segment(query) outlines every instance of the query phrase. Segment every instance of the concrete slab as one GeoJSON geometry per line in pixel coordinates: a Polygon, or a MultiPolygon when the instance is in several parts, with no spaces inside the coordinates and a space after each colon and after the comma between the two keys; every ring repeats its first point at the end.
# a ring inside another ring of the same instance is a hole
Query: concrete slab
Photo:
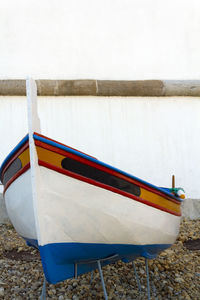
{"type": "Polygon", "coordinates": [[[6,224],[10,223],[6,209],[5,203],[4,201],[2,192],[0,190],[0,224],[6,224]]]}
{"type": "Polygon", "coordinates": [[[184,217],[188,218],[192,220],[199,219],[200,217],[200,199],[188,199],[190,198],[186,199],[185,200],[182,207],[182,213],[183,217],[184,217]]]}

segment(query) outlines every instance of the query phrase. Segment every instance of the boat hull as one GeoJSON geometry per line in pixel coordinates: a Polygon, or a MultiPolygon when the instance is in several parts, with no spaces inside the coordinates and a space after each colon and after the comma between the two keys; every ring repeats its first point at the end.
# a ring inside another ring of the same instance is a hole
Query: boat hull
{"type": "Polygon", "coordinates": [[[54,283],[75,276],[75,266],[77,263],[77,275],[84,273],[93,269],[95,265],[88,261],[100,259],[115,255],[115,259],[122,259],[128,261],[139,256],[150,258],[154,258],[161,251],[169,247],[176,239],[179,229],[180,217],[168,213],[113,192],[65,175],[42,166],[38,166],[38,172],[40,187],[40,198],[37,204],[37,217],[40,230],[39,237],[36,231],[35,219],[32,199],[31,176],[30,169],[10,184],[5,193],[5,200],[9,216],[18,233],[30,244],[39,248],[45,275],[49,282],[54,283]]]}
{"type": "Polygon", "coordinates": [[[0,169],[0,178],[4,186],[4,193],[7,210],[11,221],[19,234],[26,240],[28,244],[39,249],[45,276],[50,283],[55,283],[87,272],[97,267],[97,260],[101,260],[101,264],[107,264],[120,259],[127,262],[141,256],[148,258],[155,258],[158,253],[174,243],[178,234],[181,213],[180,206],[181,201],[173,191],[161,189],[153,185],[82,152],[65,145],[40,134],[40,122],[37,111],[37,89],[35,81],[29,78],[26,83],[27,94],[28,128],[29,133],[11,152],[4,161],[0,169]]]}

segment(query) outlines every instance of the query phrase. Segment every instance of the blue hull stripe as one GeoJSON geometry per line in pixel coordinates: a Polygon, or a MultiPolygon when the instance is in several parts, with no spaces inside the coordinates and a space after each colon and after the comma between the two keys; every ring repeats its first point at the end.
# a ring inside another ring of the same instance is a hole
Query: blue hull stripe
{"type": "Polygon", "coordinates": [[[97,268],[97,264],[93,260],[103,259],[115,255],[113,259],[102,262],[102,266],[111,263],[112,263],[120,259],[125,262],[131,261],[138,257],[145,257],[149,259],[153,259],[162,251],[172,246],[168,244],[142,245],[110,244],[77,243],[55,243],[49,244],[42,246],[38,245],[36,240],[25,239],[28,245],[39,248],[41,258],[44,272],[46,278],[48,282],[54,284],[63,280],[75,277],[75,265],[77,262],[77,276],[93,270],[97,268]]]}

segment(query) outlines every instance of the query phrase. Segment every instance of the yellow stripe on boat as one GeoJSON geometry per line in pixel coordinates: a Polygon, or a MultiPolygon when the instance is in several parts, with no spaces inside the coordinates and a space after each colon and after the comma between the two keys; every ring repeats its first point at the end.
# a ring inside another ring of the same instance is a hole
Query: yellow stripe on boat
{"type": "MultiPolygon", "coordinates": [[[[180,208],[180,204],[176,203],[165,198],[161,196],[147,190],[143,188],[141,188],[141,193],[139,197],[155,205],[157,205],[163,208],[174,212],[179,213],[181,212],[180,208]]],[[[43,148],[38,146],[36,146],[37,150],[38,158],[43,161],[50,164],[60,168],[62,168],[61,163],[62,161],[66,156],[61,155],[49,150],[43,148]]]]}
{"type": "Polygon", "coordinates": [[[22,164],[22,168],[23,167],[29,163],[30,161],[29,148],[28,148],[17,157],[20,159],[20,160],[22,164]]]}
{"type": "Polygon", "coordinates": [[[180,213],[180,204],[173,202],[161,196],[149,191],[145,189],[141,188],[141,194],[140,196],[141,198],[151,202],[152,203],[158,205],[175,212],[180,213]]]}
{"type": "Polygon", "coordinates": [[[61,162],[66,156],[61,155],[46,149],[42,148],[38,146],[36,146],[38,157],[41,160],[45,162],[60,168],[62,168],[61,163],[61,162]]]}

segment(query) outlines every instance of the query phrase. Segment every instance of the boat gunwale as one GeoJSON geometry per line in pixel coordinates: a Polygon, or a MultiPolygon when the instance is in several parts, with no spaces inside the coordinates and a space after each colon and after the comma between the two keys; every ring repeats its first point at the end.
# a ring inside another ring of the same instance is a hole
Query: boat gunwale
{"type": "MultiPolygon", "coordinates": [[[[68,151],[60,149],[57,147],[47,144],[43,142],[35,140],[37,141],[35,143],[37,147],[42,148],[48,151],[53,152],[62,156],[67,156],[74,160],[97,169],[121,179],[131,183],[137,186],[141,189],[141,188],[159,196],[167,200],[177,204],[180,205],[180,201],[178,201],[161,193],[158,191],[153,190],[149,187],[131,178],[113,170],[100,165],[95,163],[96,162],[87,161],[89,160],[84,158],[76,155],[68,152],[68,151]]],[[[63,168],[59,168],[59,170],[63,170],[63,168]]],[[[82,176],[87,178],[89,178],[86,176],[82,176]]],[[[78,173],[73,172],[73,173],[78,174],[78,173]]],[[[51,163],[48,164],[52,165],[51,163]]]]}
{"type": "MultiPolygon", "coordinates": [[[[179,198],[163,189],[158,187],[132,175],[112,166],[101,161],[75,149],[67,146],[56,141],[51,139],[48,139],[48,137],[43,136],[40,134],[34,133],[33,135],[35,140],[37,140],[45,143],[55,147],[60,148],[60,149],[82,157],[96,164],[104,167],[114,171],[125,176],[130,178],[138,182],[143,184],[146,189],[146,186],[151,188],[159,192],[163,195],[163,194],[169,197],[170,199],[166,198],[171,201],[174,200],[178,204],[182,202],[179,198]]],[[[150,190],[153,192],[155,191],[150,190]]]]}
{"type": "MultiPolygon", "coordinates": [[[[49,163],[39,160],[38,162],[39,166],[41,166],[52,170],[62,174],[73,178],[93,185],[112,192],[119,194],[125,197],[136,201],[155,208],[179,217],[181,216],[181,212],[178,212],[174,210],[169,209],[160,205],[156,204],[142,198],[142,197],[134,195],[119,189],[102,183],[93,179],[88,178],[68,170],[60,168],[49,163]]],[[[168,199],[167,199],[167,200],[171,201],[168,199]]]]}
{"type": "MultiPolygon", "coordinates": [[[[158,194],[164,197],[168,196],[167,197],[167,199],[174,202],[179,204],[182,202],[179,198],[163,189],[158,187],[132,175],[112,166],[101,161],[93,157],[73,148],[67,146],[54,140],[42,135],[35,132],[34,131],[33,137],[34,139],[45,143],[60,149],[71,153],[81,157],[90,161],[98,165],[114,171],[135,181],[142,184],[144,188],[149,188],[154,190],[149,190],[152,192],[158,194]]],[[[3,162],[0,168],[0,178],[2,179],[3,174],[12,162],[19,154],[21,149],[25,144],[28,140],[29,135],[27,134],[15,147],[8,155],[3,162]]]]}
{"type": "MultiPolygon", "coordinates": [[[[68,170],[64,169],[61,168],[46,162],[42,160],[38,160],[38,165],[49,169],[68,176],[73,178],[99,187],[110,191],[121,195],[128,198],[139,202],[152,207],[171,214],[177,216],[181,216],[181,213],[163,206],[144,199],[142,197],[131,194],[127,192],[111,186],[104,184],[93,179],[88,178],[68,170]]],[[[3,195],[11,184],[19,177],[27,171],[30,167],[30,162],[29,162],[14,175],[13,175],[5,185],[3,195]]],[[[172,199],[166,199],[169,201],[172,199]]]]}

